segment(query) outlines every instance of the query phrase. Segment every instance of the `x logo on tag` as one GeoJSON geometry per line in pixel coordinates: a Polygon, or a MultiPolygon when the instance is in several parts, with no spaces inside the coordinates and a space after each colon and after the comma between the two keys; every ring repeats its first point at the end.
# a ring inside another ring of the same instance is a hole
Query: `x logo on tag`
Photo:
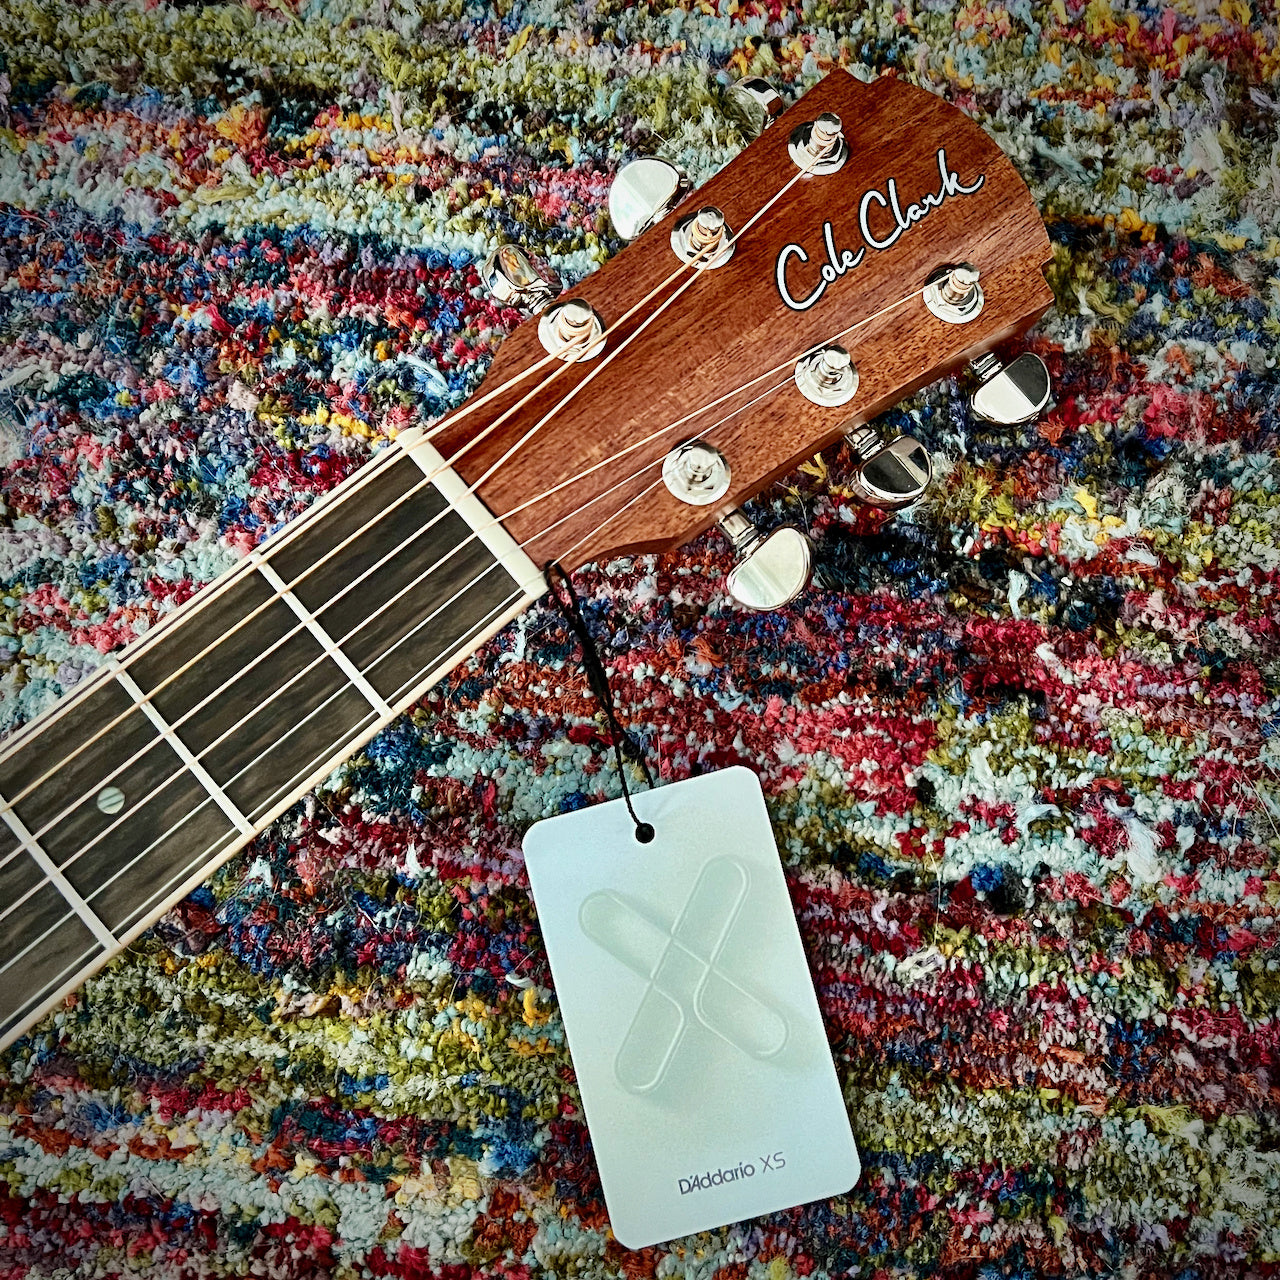
{"type": "Polygon", "coordinates": [[[615,1059],[615,1075],[621,1085],[631,1092],[646,1093],[661,1084],[690,1025],[694,1020],[750,1057],[763,1061],[782,1051],[789,1031],[785,1017],[771,1005],[745,989],[720,967],[720,958],[748,893],[749,879],[746,867],[735,859],[721,856],[705,864],[672,929],[666,927],[616,893],[603,891],[592,894],[580,906],[579,921],[586,936],[648,983],[615,1059]]]}

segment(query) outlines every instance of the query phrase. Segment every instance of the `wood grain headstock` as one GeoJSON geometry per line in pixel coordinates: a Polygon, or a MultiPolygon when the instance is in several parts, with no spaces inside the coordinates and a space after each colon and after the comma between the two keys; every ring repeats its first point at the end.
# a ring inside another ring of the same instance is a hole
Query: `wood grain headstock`
{"type": "MultiPolygon", "coordinates": [[[[539,564],[558,558],[568,569],[609,554],[667,550],[687,540],[804,459],[911,393],[1031,326],[1053,300],[1042,271],[1052,255],[1043,224],[1024,183],[994,141],[957,109],[922,90],[888,78],[866,85],[839,69],[830,74],[711,180],[602,268],[563,296],[588,301],[610,330],[602,356],[566,365],[558,361],[503,390],[480,412],[445,425],[436,445],[468,483],[539,564]],[[670,245],[672,223],[706,205],[722,210],[730,228],[744,228],[728,264],[705,271],[655,317],[689,275],[683,274],[622,325],[622,317],[681,266],[670,245]],[[661,462],[672,448],[699,435],[725,455],[732,472],[728,489],[714,505],[681,503],[661,483],[661,462]],[[860,374],[856,396],[841,407],[823,407],[803,397],[790,377],[795,360],[840,335],[860,374]],[[756,215],[798,172],[787,146],[792,132],[825,111],[840,116],[851,155],[838,173],[801,177],[754,222],[756,215]],[[986,300],[980,316],[964,324],[947,323],[929,312],[920,293],[936,268],[967,262],[977,267],[986,300]],[[527,397],[496,431],[478,440],[486,425],[527,397]]],[[[487,376],[486,393],[546,359],[536,317],[521,325],[503,344],[487,376]]]]}

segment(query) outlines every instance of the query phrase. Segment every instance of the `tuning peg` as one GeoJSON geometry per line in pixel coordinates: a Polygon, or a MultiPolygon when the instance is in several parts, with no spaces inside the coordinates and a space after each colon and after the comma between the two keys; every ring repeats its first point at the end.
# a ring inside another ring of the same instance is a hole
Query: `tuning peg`
{"type": "Polygon", "coordinates": [[[527,308],[539,312],[557,295],[557,288],[537,271],[524,251],[517,246],[506,243],[490,253],[479,269],[480,280],[486,289],[498,302],[527,308]]]}
{"type": "Polygon", "coordinates": [[[678,202],[689,183],[681,171],[666,161],[653,157],[642,157],[629,163],[619,170],[612,183],[608,198],[609,213],[618,234],[626,241],[633,240],[649,227],[662,219],[678,202]]]}
{"type": "Polygon", "coordinates": [[[547,351],[562,360],[572,362],[595,358],[604,350],[604,326],[602,320],[589,303],[579,298],[572,298],[556,304],[543,312],[538,323],[538,337],[547,351]]]}
{"type": "Polygon", "coordinates": [[[942,267],[930,276],[923,293],[923,300],[932,314],[949,323],[960,324],[973,320],[981,313],[985,300],[979,281],[979,271],[968,262],[952,266],[942,267]]]}
{"type": "Polygon", "coordinates": [[[874,428],[863,425],[846,434],[846,440],[861,460],[854,482],[852,496],[865,504],[886,510],[898,510],[918,500],[926,490],[932,476],[931,458],[926,448],[909,435],[899,435],[888,441],[874,428]]]}
{"type": "Polygon", "coordinates": [[[729,114],[741,134],[748,142],[754,140],[771,126],[784,109],[783,99],[768,81],[759,77],[747,77],[725,88],[725,99],[729,114]]]}
{"type": "Polygon", "coordinates": [[[829,175],[843,167],[849,155],[849,147],[843,135],[841,117],[825,111],[815,120],[801,124],[790,136],[788,148],[792,161],[807,175],[829,175]]]}
{"type": "Polygon", "coordinates": [[[706,206],[690,216],[678,221],[671,232],[670,240],[673,251],[683,262],[696,265],[700,269],[716,269],[726,264],[733,255],[735,246],[732,229],[726,224],[723,213],[717,208],[706,206]]]}
{"type": "Polygon", "coordinates": [[[719,521],[719,527],[733,547],[739,559],[726,578],[728,593],[745,608],[760,611],[776,610],[794,599],[809,583],[812,571],[812,545],[806,535],[794,526],[783,525],[764,536],[740,510],[734,509],[719,521]]]}
{"type": "Polygon", "coordinates": [[[1021,355],[1004,367],[994,355],[986,353],[970,363],[970,367],[982,382],[970,399],[971,409],[978,418],[1000,425],[1011,426],[1031,421],[1044,409],[1050,399],[1051,383],[1047,367],[1037,355],[1028,352],[1021,355]]]}
{"type": "Polygon", "coordinates": [[[848,350],[837,344],[831,344],[802,357],[796,364],[793,376],[797,387],[806,398],[816,404],[833,407],[845,404],[855,396],[859,385],[859,375],[848,350]]]}

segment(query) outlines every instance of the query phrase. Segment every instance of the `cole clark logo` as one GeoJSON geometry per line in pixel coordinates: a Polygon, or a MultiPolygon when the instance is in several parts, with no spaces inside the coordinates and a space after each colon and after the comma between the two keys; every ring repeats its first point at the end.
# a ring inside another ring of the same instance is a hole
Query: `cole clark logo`
{"type": "MultiPolygon", "coordinates": [[[[678,1179],[678,1192],[682,1196],[701,1190],[742,1181],[756,1176],[757,1170],[755,1163],[747,1161],[730,1168],[720,1168],[678,1179]]],[[[780,1151],[767,1155],[759,1156],[760,1172],[781,1171],[786,1165],[784,1153],[780,1151]]]]}
{"type": "Polygon", "coordinates": [[[831,222],[823,222],[823,243],[828,259],[821,266],[821,281],[809,292],[798,298],[791,292],[786,271],[793,257],[802,264],[810,262],[809,254],[801,243],[789,243],[779,253],[776,263],[776,284],[783,301],[791,310],[804,311],[816,305],[830,285],[861,264],[869,247],[876,251],[885,251],[893,247],[903,234],[950,198],[975,193],[985,184],[985,174],[979,174],[973,183],[966,186],[949,166],[944,147],[936,151],[940,182],[937,189],[903,208],[899,196],[896,179],[890,178],[884,192],[874,187],[863,194],[858,205],[858,225],[864,244],[855,250],[837,247],[831,222]],[[892,214],[892,230],[878,236],[870,226],[872,204],[892,214]]]}
{"type": "Polygon", "coordinates": [[[697,1024],[753,1059],[767,1060],[782,1051],[790,1030],[785,1015],[762,996],[749,990],[722,963],[721,957],[747,896],[750,882],[747,867],[732,857],[717,857],[703,866],[673,926],[666,924],[636,904],[611,891],[594,892],[580,905],[579,922],[584,934],[645,982],[645,989],[615,1057],[613,1074],[623,1089],[641,1095],[657,1088],[667,1075],[689,1030],[697,1024]]]}

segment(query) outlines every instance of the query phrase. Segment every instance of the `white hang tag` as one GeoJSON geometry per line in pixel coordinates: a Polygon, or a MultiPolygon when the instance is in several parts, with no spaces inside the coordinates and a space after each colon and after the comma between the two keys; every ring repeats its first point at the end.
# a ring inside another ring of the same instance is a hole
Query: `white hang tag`
{"type": "Polygon", "coordinates": [[[637,1248],[845,1192],[858,1180],[860,1164],[758,780],[748,769],[736,767],[634,795],[636,813],[654,827],[654,840],[642,845],[621,799],[535,823],[524,838],[524,853],[614,1234],[625,1247],[637,1248]]]}

